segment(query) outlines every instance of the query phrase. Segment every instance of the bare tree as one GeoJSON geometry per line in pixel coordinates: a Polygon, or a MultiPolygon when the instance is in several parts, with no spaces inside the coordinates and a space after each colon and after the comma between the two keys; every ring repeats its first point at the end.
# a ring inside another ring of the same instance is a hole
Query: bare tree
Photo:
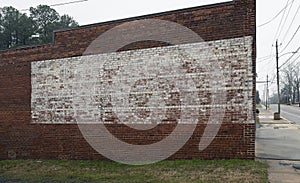
{"type": "Polygon", "coordinates": [[[283,103],[294,103],[299,102],[300,98],[300,65],[298,64],[290,64],[289,66],[285,68],[282,72],[281,85],[282,83],[281,96],[282,94],[281,101],[283,103]]]}
{"type": "Polygon", "coordinates": [[[283,86],[282,91],[281,90],[282,98],[281,96],[282,103],[289,103],[291,99],[292,101],[293,95],[294,88],[293,90],[294,82],[293,84],[294,78],[294,73],[293,68],[290,64],[288,67],[284,69],[282,73],[283,73],[281,81],[283,86]]]}
{"type": "Polygon", "coordinates": [[[300,100],[300,63],[299,63],[295,65],[294,72],[294,85],[296,98],[296,102],[298,102],[299,104],[300,100]]]}

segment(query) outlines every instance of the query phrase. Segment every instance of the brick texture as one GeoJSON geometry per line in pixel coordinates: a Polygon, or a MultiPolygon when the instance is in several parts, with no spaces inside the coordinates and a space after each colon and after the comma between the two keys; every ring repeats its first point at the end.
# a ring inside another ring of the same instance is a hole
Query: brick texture
{"type": "MultiPolygon", "coordinates": [[[[218,50],[223,71],[226,76],[226,85],[219,87],[225,91],[226,95],[225,116],[217,136],[205,150],[199,151],[198,146],[210,115],[209,111],[211,99],[210,94],[204,91],[203,86],[198,86],[199,110],[197,125],[193,135],[183,147],[168,159],[178,159],[201,158],[207,159],[224,158],[238,158],[253,159],[255,155],[255,132],[254,115],[256,41],[255,18],[255,0],[237,0],[230,2],[173,11],[90,25],[68,30],[55,31],[54,41],[50,44],[4,51],[0,51],[0,159],[29,158],[89,159],[106,159],[87,143],[76,123],[78,118],[72,112],[74,101],[67,97],[72,92],[69,80],[59,81],[59,74],[53,74],[51,79],[47,77],[51,69],[51,63],[65,65],[54,68],[64,68],[64,77],[72,75],[72,71],[76,70],[69,67],[78,59],[87,57],[82,56],[86,48],[100,35],[110,29],[129,21],[153,18],[175,22],[187,27],[197,33],[212,47],[216,46],[223,49],[218,50]],[[45,62],[45,67],[40,64],[45,62]],[[49,100],[51,95],[53,100],[49,100]]],[[[111,109],[107,106],[108,113],[104,113],[104,118],[96,117],[103,121],[110,132],[123,141],[133,144],[150,144],[162,140],[172,132],[178,122],[178,110],[165,110],[165,115],[170,117],[151,130],[135,130],[123,124],[117,123],[118,116],[111,115],[111,109]]],[[[144,60],[159,50],[166,53],[165,49],[170,50],[181,47],[158,41],[141,41],[123,46],[117,55],[125,56],[129,54],[129,50],[134,51],[130,54],[138,52],[144,60]]],[[[191,50],[204,47],[200,43],[191,42],[182,46],[191,50]]],[[[170,105],[179,106],[175,92],[170,97],[170,105]]],[[[150,111],[141,110],[137,112],[140,118],[146,118],[150,111]]],[[[142,98],[136,98],[133,94],[133,99],[142,102],[142,98]]],[[[205,80],[199,79],[205,86],[205,80]]],[[[97,103],[98,107],[103,104],[97,103]]]]}

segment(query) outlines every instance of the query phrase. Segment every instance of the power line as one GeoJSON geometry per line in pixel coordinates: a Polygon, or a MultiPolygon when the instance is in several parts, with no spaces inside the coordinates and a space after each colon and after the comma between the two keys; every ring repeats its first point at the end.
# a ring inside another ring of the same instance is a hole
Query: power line
{"type": "Polygon", "coordinates": [[[275,57],[272,57],[269,61],[263,64],[264,65],[259,68],[258,69],[258,73],[259,73],[266,70],[266,68],[269,68],[271,71],[271,67],[273,66],[272,61],[276,60],[275,59],[275,57]],[[271,63],[272,65],[270,65],[271,63]]]}
{"type": "Polygon", "coordinates": [[[294,38],[298,32],[300,28],[300,25],[299,25],[296,31],[293,35],[292,37],[286,46],[282,49],[281,53],[287,48],[294,38]]]}
{"type": "Polygon", "coordinates": [[[257,63],[261,63],[274,58],[272,57],[275,55],[270,55],[270,56],[261,60],[258,60],[257,63]]]}
{"type": "Polygon", "coordinates": [[[298,52],[300,49],[300,47],[298,47],[298,48],[294,53],[293,51],[293,56],[292,54],[290,58],[289,56],[289,59],[282,64],[279,68],[280,68],[286,64],[293,58],[296,53],[298,53],[298,52]]]}
{"type": "Polygon", "coordinates": [[[300,57],[300,55],[296,58],[295,59],[295,60],[290,63],[289,66],[290,66],[297,61],[300,57]]]}
{"type": "Polygon", "coordinates": [[[79,1],[74,1],[63,3],[53,4],[55,5],[50,5],[51,7],[60,6],[71,4],[85,2],[89,0],[77,0],[79,1]]]}
{"type": "Polygon", "coordinates": [[[280,28],[281,30],[281,25],[285,15],[286,9],[289,3],[289,0],[287,0],[287,1],[284,11],[283,16],[281,18],[280,22],[278,26],[274,37],[273,42],[274,43],[277,37],[280,37],[278,36],[277,36],[279,32],[280,28]]]}
{"type": "MultiPolygon", "coordinates": [[[[89,1],[87,0],[76,0],[78,1],[73,1],[69,2],[61,3],[50,5],[48,6],[53,7],[54,7],[66,5],[71,4],[79,3],[89,1]]],[[[22,9],[24,10],[19,10],[22,11],[27,11],[31,9],[22,9]]]]}
{"type": "Polygon", "coordinates": [[[259,28],[268,24],[275,20],[283,11],[285,11],[289,4],[287,4],[283,9],[278,12],[278,14],[277,14],[270,20],[258,26],[258,28],[259,28]]]}
{"type": "Polygon", "coordinates": [[[257,63],[260,63],[265,61],[271,59],[274,55],[271,54],[266,56],[258,58],[257,59],[257,63]]]}
{"type": "Polygon", "coordinates": [[[272,57],[273,56],[275,56],[271,54],[266,56],[264,56],[256,59],[259,60],[272,57]]]}
{"type": "Polygon", "coordinates": [[[292,26],[299,11],[300,7],[300,5],[299,5],[297,10],[287,30],[287,31],[284,36],[282,40],[283,41],[284,41],[288,33],[291,28],[291,26],[292,26]]]}
{"type": "Polygon", "coordinates": [[[289,17],[290,12],[294,2],[294,0],[293,0],[288,11],[288,12],[287,16],[286,16],[283,24],[279,32],[278,38],[281,34],[281,32],[282,32],[285,25],[288,17],[289,17]]]}
{"type": "MultiPolygon", "coordinates": [[[[275,18],[277,18],[283,11],[284,13],[277,28],[276,33],[272,42],[273,44],[275,41],[278,33],[281,28],[280,29],[283,20],[284,18],[285,13],[287,8],[290,4],[294,2],[294,0],[291,2],[288,1],[290,0],[287,0],[287,2],[285,6],[272,20],[272,21],[275,20],[275,18]]],[[[273,45],[272,45],[270,53],[271,55],[273,48],[272,50],[273,45]]],[[[267,22],[270,23],[271,21],[267,22]]]]}

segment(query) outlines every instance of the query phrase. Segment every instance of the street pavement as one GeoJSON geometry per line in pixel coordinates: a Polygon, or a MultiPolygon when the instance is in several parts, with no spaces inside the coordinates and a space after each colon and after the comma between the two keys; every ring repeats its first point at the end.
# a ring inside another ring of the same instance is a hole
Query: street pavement
{"type": "MultiPolygon", "coordinates": [[[[263,107],[258,109],[260,110],[259,117],[259,123],[257,123],[256,134],[256,158],[269,164],[268,174],[269,176],[269,182],[274,183],[283,183],[287,182],[296,183],[300,183],[300,171],[294,167],[300,166],[300,124],[294,124],[300,121],[296,118],[296,122],[292,122],[284,118],[287,113],[295,111],[284,106],[281,112],[284,117],[280,120],[273,120],[274,115],[273,114],[276,110],[273,111],[267,110],[263,107]],[[282,111],[287,111],[286,113],[282,111]],[[288,108],[288,111],[285,109],[288,108]]],[[[295,107],[296,111],[299,109],[295,107]]]]}
{"type": "Polygon", "coordinates": [[[256,134],[256,156],[260,158],[274,159],[291,160],[300,160],[300,125],[299,125],[285,119],[277,120],[273,120],[273,111],[262,109],[261,107],[259,117],[261,122],[257,125],[256,134]]]}
{"type": "MultiPolygon", "coordinates": [[[[282,117],[297,124],[300,124],[300,108],[299,106],[285,105],[281,105],[281,112],[280,112],[282,117]]],[[[276,112],[278,111],[278,105],[274,104],[276,105],[270,105],[270,107],[271,111],[276,112]]]]}

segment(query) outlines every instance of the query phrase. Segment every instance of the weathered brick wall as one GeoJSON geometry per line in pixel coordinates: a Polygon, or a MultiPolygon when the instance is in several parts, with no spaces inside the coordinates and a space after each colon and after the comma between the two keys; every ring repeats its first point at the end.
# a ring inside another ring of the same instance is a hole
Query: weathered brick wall
{"type": "MultiPolygon", "coordinates": [[[[85,26],[70,30],[58,31],[52,44],[6,51],[0,51],[0,158],[53,158],[76,159],[106,159],[97,152],[86,142],[77,124],[80,115],[85,116],[92,111],[80,111],[76,106],[81,105],[80,100],[76,100],[86,85],[86,80],[95,79],[102,84],[96,87],[106,86],[105,90],[99,89],[100,93],[108,89],[101,77],[85,78],[93,76],[80,72],[80,66],[84,64],[85,71],[96,71],[95,75],[101,73],[97,67],[97,60],[103,59],[119,68],[124,62],[116,61],[118,57],[122,58],[138,71],[133,55],[144,62],[149,61],[156,54],[161,52],[167,63],[173,62],[169,55],[175,56],[179,48],[194,52],[201,50],[205,47],[209,50],[215,50],[213,54],[197,54],[195,60],[201,60],[219,61],[226,81],[219,91],[226,93],[226,103],[224,104],[225,116],[219,131],[217,135],[208,148],[202,151],[197,148],[210,116],[211,96],[205,86],[208,73],[200,78],[200,72],[178,73],[180,78],[195,76],[193,79],[199,81],[192,93],[199,96],[195,106],[198,112],[195,131],[189,141],[169,159],[182,158],[254,158],[254,151],[255,125],[253,120],[255,87],[255,58],[256,54],[255,37],[255,0],[236,0],[236,1],[163,13],[85,26]],[[84,51],[93,40],[106,31],[125,22],[149,18],[154,18],[176,22],[189,28],[198,34],[205,40],[207,44],[191,42],[180,46],[169,46],[165,43],[154,41],[144,41],[130,44],[118,50],[121,52],[113,55],[105,54],[89,56],[82,56],[84,51]],[[208,58],[216,55],[217,60],[208,58]],[[125,50],[134,50],[129,53],[125,50]],[[91,69],[86,69],[87,64],[91,69]]],[[[162,93],[171,93],[168,97],[153,93],[153,89],[149,89],[150,95],[155,95],[153,103],[165,103],[156,114],[163,113],[149,120],[138,120],[147,123],[159,123],[155,128],[147,130],[135,130],[123,124],[118,123],[118,119],[124,119],[119,113],[129,113],[129,108],[122,112],[121,107],[107,105],[99,94],[94,93],[94,103],[89,103],[94,111],[102,107],[94,116],[95,122],[103,122],[112,134],[126,142],[133,144],[150,144],[161,140],[168,136],[180,121],[180,101],[175,92],[169,89],[160,89],[162,93]]],[[[132,104],[139,105],[145,98],[145,89],[140,91],[143,84],[139,83],[140,87],[132,88],[132,101],[138,101],[132,104]]],[[[166,65],[162,64],[160,70],[150,63],[143,64],[166,77],[166,65]]],[[[143,108],[135,109],[135,114],[141,119],[149,118],[149,112],[143,108]]],[[[126,82],[115,82],[119,84],[129,83],[126,70],[120,73],[126,82]]],[[[167,80],[174,80],[174,73],[168,76],[167,80]]],[[[135,79],[140,80],[141,74],[136,74],[135,79]]],[[[128,124],[136,121],[131,119],[126,121],[128,124]]],[[[119,102],[109,101],[117,106],[119,102]]],[[[180,64],[185,65],[183,61],[179,59],[180,64]]],[[[113,95],[119,92],[112,90],[113,95]]],[[[116,86],[109,89],[118,89],[116,86]]]]}

